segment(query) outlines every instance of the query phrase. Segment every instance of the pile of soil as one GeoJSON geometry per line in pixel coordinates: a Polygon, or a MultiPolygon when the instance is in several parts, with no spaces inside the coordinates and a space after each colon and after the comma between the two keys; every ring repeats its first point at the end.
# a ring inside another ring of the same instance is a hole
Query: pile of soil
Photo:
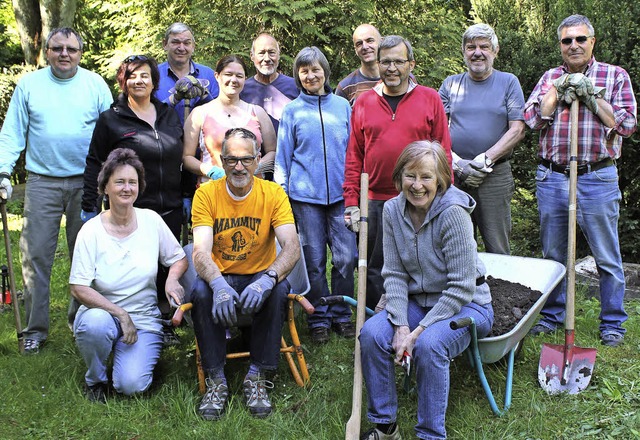
{"type": "Polygon", "coordinates": [[[490,288],[494,313],[494,324],[491,333],[487,336],[499,336],[507,333],[513,329],[524,315],[528,312],[538,299],[542,296],[542,292],[535,290],[521,284],[487,276],[487,282],[490,288]]]}

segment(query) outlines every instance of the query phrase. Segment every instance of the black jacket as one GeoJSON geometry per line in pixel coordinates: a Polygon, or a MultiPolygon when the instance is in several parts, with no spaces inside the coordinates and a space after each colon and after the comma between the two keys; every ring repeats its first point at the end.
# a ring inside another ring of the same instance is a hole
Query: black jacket
{"type": "Polygon", "coordinates": [[[100,114],[93,133],[84,173],[84,192],[82,202],[82,209],[88,212],[96,210],[98,202],[97,179],[102,165],[112,150],[122,147],[129,148],[135,151],[144,166],[146,178],[146,188],[143,194],[139,194],[134,206],[151,209],[160,214],[182,206],[181,173],[183,146],[183,129],[177,114],[171,107],[152,98],[157,114],[155,128],[139,118],[135,114],[128,106],[126,97],[121,94],[108,110],[100,114]]]}

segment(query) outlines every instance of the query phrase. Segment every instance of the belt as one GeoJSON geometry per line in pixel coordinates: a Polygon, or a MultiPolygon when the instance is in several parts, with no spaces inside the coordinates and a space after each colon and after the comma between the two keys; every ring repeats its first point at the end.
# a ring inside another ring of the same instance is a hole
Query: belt
{"type": "MultiPolygon", "coordinates": [[[[607,158],[598,162],[578,165],[577,170],[577,174],[581,175],[602,169],[609,166],[615,165],[615,161],[611,158],[607,158]]],[[[567,165],[560,165],[552,162],[545,159],[540,159],[540,164],[549,169],[555,172],[562,173],[569,176],[570,171],[570,167],[567,165]]]]}

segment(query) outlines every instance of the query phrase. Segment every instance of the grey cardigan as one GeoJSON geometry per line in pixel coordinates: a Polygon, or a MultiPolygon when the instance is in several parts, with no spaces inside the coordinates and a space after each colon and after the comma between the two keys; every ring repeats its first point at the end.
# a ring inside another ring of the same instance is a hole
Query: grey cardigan
{"type": "Polygon", "coordinates": [[[487,283],[476,286],[476,280],[485,276],[485,268],[477,255],[477,245],[473,235],[473,228],[470,215],[476,204],[471,196],[452,186],[448,190],[436,196],[421,227],[416,232],[405,210],[407,201],[402,193],[385,203],[383,213],[383,233],[384,265],[382,271],[387,300],[386,309],[391,323],[398,326],[408,325],[407,310],[409,297],[420,305],[431,308],[419,324],[425,328],[438,321],[450,318],[459,312],[463,306],[472,302],[483,305],[492,301],[487,283]]]}

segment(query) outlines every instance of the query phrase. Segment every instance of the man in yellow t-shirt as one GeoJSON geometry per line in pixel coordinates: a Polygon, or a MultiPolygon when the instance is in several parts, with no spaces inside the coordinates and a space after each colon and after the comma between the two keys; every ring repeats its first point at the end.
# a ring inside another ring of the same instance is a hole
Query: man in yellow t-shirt
{"type": "Polygon", "coordinates": [[[193,261],[198,276],[193,287],[192,298],[193,306],[192,315],[203,367],[206,373],[207,390],[198,408],[199,413],[205,420],[217,420],[224,414],[228,393],[224,369],[226,353],[226,329],[236,323],[238,313],[252,316],[250,356],[250,366],[243,385],[246,406],[254,417],[266,417],[273,411],[266,389],[274,386],[263,377],[266,370],[276,370],[279,358],[281,334],[289,285],[285,279],[300,257],[300,246],[289,201],[283,189],[276,183],[253,177],[260,160],[260,148],[254,134],[245,129],[235,128],[226,132],[221,151],[221,160],[227,177],[203,184],[195,193],[192,209],[192,217],[194,244],[193,261]],[[282,249],[276,257],[276,237],[282,249]]]}

